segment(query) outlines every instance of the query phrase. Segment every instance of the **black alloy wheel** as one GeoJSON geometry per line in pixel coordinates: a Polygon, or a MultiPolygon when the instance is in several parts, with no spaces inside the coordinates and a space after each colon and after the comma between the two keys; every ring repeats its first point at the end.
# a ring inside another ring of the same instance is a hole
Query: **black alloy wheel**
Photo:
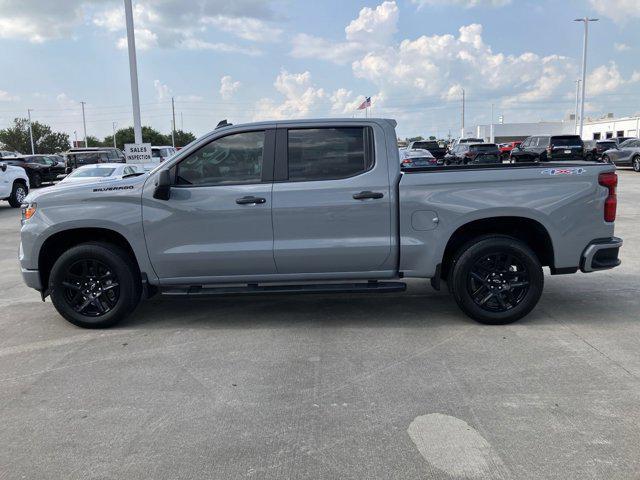
{"type": "Polygon", "coordinates": [[[120,294],[118,278],[114,272],[106,264],[94,259],[84,259],[71,264],[67,269],[62,282],[64,299],[74,311],[85,316],[94,317],[100,317],[111,311],[117,304],[120,294]]]}
{"type": "Polygon", "coordinates": [[[475,304],[485,310],[492,312],[505,312],[514,308],[521,303],[526,296],[530,283],[528,271],[523,263],[510,254],[497,252],[478,259],[472,266],[468,276],[468,291],[475,304]]]}

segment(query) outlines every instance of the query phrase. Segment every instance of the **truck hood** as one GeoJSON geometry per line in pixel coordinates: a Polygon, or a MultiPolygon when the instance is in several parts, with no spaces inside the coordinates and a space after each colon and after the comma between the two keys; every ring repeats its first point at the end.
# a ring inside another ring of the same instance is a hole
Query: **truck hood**
{"type": "Polygon", "coordinates": [[[85,182],[79,182],[59,183],[50,187],[46,187],[31,191],[25,199],[26,203],[35,202],[45,202],[50,198],[55,198],[57,202],[66,197],[77,200],[83,197],[92,197],[99,193],[102,196],[112,196],[119,192],[130,190],[140,189],[148,177],[148,172],[139,176],[124,178],[126,179],[101,180],[85,182]]]}

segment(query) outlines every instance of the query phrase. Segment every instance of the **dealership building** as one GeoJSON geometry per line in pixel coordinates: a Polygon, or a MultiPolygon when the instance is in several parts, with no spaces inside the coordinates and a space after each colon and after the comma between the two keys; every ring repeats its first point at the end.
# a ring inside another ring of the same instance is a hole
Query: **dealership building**
{"type": "MultiPolygon", "coordinates": [[[[477,125],[473,130],[466,132],[466,136],[471,137],[483,138],[487,142],[503,143],[521,140],[529,136],[538,135],[553,135],[572,134],[576,133],[573,114],[567,120],[555,122],[505,123],[499,123],[491,125],[477,125]]],[[[638,137],[640,132],[640,115],[631,117],[614,118],[613,114],[608,114],[604,117],[599,119],[589,119],[584,123],[582,136],[583,140],[594,140],[621,137],[638,137]]]]}

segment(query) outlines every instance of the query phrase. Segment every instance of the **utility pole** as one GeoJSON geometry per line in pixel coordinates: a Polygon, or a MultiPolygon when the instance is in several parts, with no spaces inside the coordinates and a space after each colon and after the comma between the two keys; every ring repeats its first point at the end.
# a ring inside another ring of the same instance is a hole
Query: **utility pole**
{"type": "Polygon", "coordinates": [[[128,48],[130,73],[130,77],[132,100],[134,127],[134,135],[136,144],[142,143],[142,135],[140,113],[140,107],[138,86],[137,65],[135,42],[134,27],[132,8],[132,0],[124,0],[128,48]]]}
{"type": "Polygon", "coordinates": [[[462,88],[462,106],[461,127],[461,135],[460,139],[465,137],[465,90],[466,89],[462,88]]]}
{"type": "Polygon", "coordinates": [[[175,132],[176,128],[175,119],[175,111],[174,98],[173,96],[171,100],[172,108],[172,147],[175,148],[175,132]]]}
{"type": "Polygon", "coordinates": [[[491,107],[491,115],[490,134],[490,143],[494,143],[494,105],[492,102],[491,107]]]}
{"type": "Polygon", "coordinates": [[[83,124],[84,134],[84,144],[85,148],[88,147],[87,140],[86,122],[85,115],[85,110],[84,105],[85,107],[85,102],[83,101],[81,101],[82,113],[83,124]]]}
{"type": "Polygon", "coordinates": [[[75,142],[74,147],[78,147],[78,143],[77,130],[74,130],[74,134],[75,142]]]}
{"type": "Polygon", "coordinates": [[[31,117],[31,109],[28,109],[28,114],[29,130],[31,147],[31,151],[32,155],[35,154],[34,144],[32,128],[31,117]]]}
{"type": "Polygon", "coordinates": [[[580,85],[581,81],[582,80],[578,79],[575,81],[576,85],[576,96],[575,103],[574,124],[574,133],[576,133],[577,135],[578,125],[579,105],[580,89],[580,85]]]}
{"type": "Polygon", "coordinates": [[[586,17],[582,18],[573,20],[575,21],[584,23],[583,55],[582,64],[582,86],[581,95],[580,118],[579,133],[580,137],[582,137],[584,122],[584,105],[585,101],[586,81],[587,50],[588,38],[588,28],[589,22],[594,22],[600,20],[596,18],[591,18],[586,17]]]}
{"type": "Polygon", "coordinates": [[[113,145],[115,149],[116,147],[116,122],[112,122],[113,134],[113,145]]]}

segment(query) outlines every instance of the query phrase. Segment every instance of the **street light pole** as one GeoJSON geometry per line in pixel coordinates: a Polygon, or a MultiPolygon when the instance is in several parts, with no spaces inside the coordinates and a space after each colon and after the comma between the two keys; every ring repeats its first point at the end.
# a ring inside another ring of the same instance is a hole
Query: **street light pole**
{"type": "Polygon", "coordinates": [[[589,22],[594,22],[599,20],[596,18],[591,18],[585,17],[583,18],[573,20],[575,21],[584,23],[583,55],[582,62],[582,87],[581,94],[580,117],[579,135],[582,137],[584,122],[584,105],[585,101],[586,81],[587,50],[588,38],[588,30],[589,22]]]}
{"type": "Polygon", "coordinates": [[[581,81],[582,80],[578,79],[575,81],[576,85],[576,96],[575,103],[574,124],[574,133],[576,133],[577,135],[578,123],[579,107],[580,87],[580,83],[581,81]]]}
{"type": "Polygon", "coordinates": [[[172,147],[175,148],[175,132],[176,128],[175,119],[175,113],[174,98],[173,96],[171,100],[172,108],[172,147]]]}
{"type": "Polygon", "coordinates": [[[31,151],[32,155],[35,154],[34,144],[32,128],[31,117],[31,109],[28,109],[28,113],[29,131],[30,137],[31,151]]]}
{"type": "Polygon", "coordinates": [[[124,0],[126,23],[128,47],[132,101],[134,125],[134,136],[136,145],[142,143],[142,135],[140,113],[140,107],[138,86],[137,65],[135,42],[134,26],[132,8],[132,0],[124,0]]]}
{"type": "Polygon", "coordinates": [[[461,138],[464,138],[465,134],[465,90],[466,89],[462,88],[462,106],[461,127],[461,138]]]}
{"type": "Polygon", "coordinates": [[[85,114],[85,110],[84,105],[85,107],[85,102],[83,101],[81,101],[82,111],[83,124],[84,134],[84,144],[85,148],[88,147],[87,140],[86,123],[85,114]]]}
{"type": "Polygon", "coordinates": [[[112,122],[113,134],[113,145],[115,149],[116,147],[116,122],[112,122]]]}

